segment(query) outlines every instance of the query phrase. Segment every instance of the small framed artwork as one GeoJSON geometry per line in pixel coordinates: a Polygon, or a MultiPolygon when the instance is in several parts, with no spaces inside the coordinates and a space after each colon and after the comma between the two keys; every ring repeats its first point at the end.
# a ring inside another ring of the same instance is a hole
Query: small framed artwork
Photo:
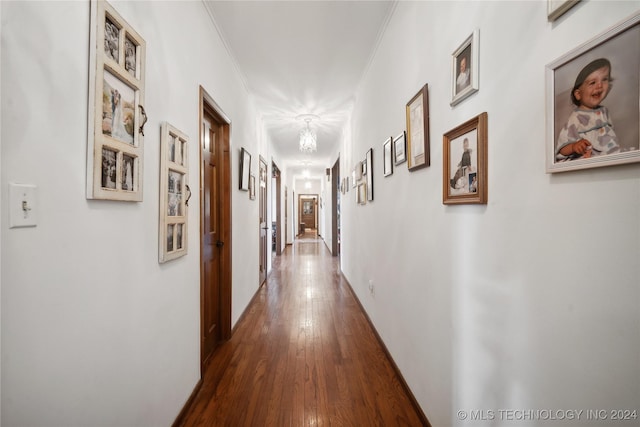
{"type": "Polygon", "coordinates": [[[353,168],[351,175],[351,180],[352,188],[355,188],[357,184],[357,177],[356,172],[357,166],[353,168]]]}
{"type": "Polygon", "coordinates": [[[637,44],[640,39],[640,16],[639,12],[563,56],[546,67],[547,104],[546,171],[551,173],[639,162],[640,114],[639,103],[640,83],[640,51],[637,44]]]}
{"type": "Polygon", "coordinates": [[[142,201],[143,151],[144,124],[147,118],[143,107],[145,91],[145,56],[146,44],[144,40],[118,13],[108,2],[100,0],[90,2],[91,18],[90,36],[89,101],[87,152],[86,197],[92,199],[131,201],[142,201]]]}
{"type": "Polygon", "coordinates": [[[547,13],[549,21],[554,21],[569,10],[571,8],[577,4],[581,0],[547,0],[547,13]]]}
{"type": "Polygon", "coordinates": [[[487,113],[484,112],[446,133],[443,139],[444,144],[443,151],[443,204],[487,204],[487,113]]]}
{"type": "Polygon", "coordinates": [[[453,107],[474,93],[478,91],[479,87],[479,30],[477,29],[452,53],[452,100],[450,104],[453,107]]]}
{"type": "Polygon", "coordinates": [[[396,166],[403,163],[407,160],[406,153],[406,134],[404,130],[400,135],[396,136],[393,140],[393,145],[394,161],[396,166]]]}
{"type": "Polygon", "coordinates": [[[367,159],[365,156],[365,159],[361,162],[362,166],[362,175],[365,176],[368,174],[368,166],[367,159]]]}
{"type": "Polygon", "coordinates": [[[383,143],[383,174],[385,177],[390,176],[393,172],[393,138],[391,137],[383,143]]]}
{"type": "Polygon", "coordinates": [[[374,182],[373,159],[373,149],[371,148],[367,151],[366,158],[366,163],[368,166],[366,177],[367,189],[367,201],[374,201],[374,182]]]}
{"type": "Polygon", "coordinates": [[[255,175],[251,174],[250,176],[249,187],[249,196],[250,200],[255,200],[256,196],[255,181],[255,175]]]}
{"type": "Polygon", "coordinates": [[[188,137],[182,132],[168,123],[164,121],[161,126],[160,169],[159,231],[159,262],[163,263],[187,254],[187,214],[188,202],[191,194],[188,184],[188,137]]]}
{"type": "Polygon", "coordinates": [[[421,90],[406,104],[406,119],[407,131],[406,135],[408,158],[408,169],[411,171],[430,165],[429,125],[428,85],[426,83],[421,90]]]}
{"type": "Polygon", "coordinates": [[[367,192],[366,183],[362,182],[358,184],[357,191],[357,203],[360,204],[366,204],[367,200],[367,192]]]}
{"type": "Polygon", "coordinates": [[[250,180],[251,160],[251,155],[248,151],[241,147],[240,160],[240,165],[239,172],[240,170],[239,185],[239,189],[243,191],[249,191],[250,180]]]}

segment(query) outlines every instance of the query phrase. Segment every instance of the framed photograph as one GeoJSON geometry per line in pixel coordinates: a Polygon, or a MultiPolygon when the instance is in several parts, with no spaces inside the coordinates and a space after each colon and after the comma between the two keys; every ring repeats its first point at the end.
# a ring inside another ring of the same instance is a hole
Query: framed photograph
{"type": "Polygon", "coordinates": [[[404,130],[402,133],[393,139],[393,150],[395,161],[394,161],[396,166],[403,163],[407,161],[406,152],[406,134],[404,130]]]}
{"type": "Polygon", "coordinates": [[[86,198],[93,199],[132,201],[143,201],[143,147],[144,125],[147,120],[143,105],[145,92],[145,58],[146,44],[144,40],[118,13],[108,2],[100,0],[92,0],[90,4],[91,15],[90,38],[90,53],[87,155],[86,188],[86,198]]]}
{"type": "Polygon", "coordinates": [[[249,197],[251,200],[255,200],[256,196],[255,183],[255,175],[251,174],[250,176],[249,189],[249,197]]]}
{"type": "Polygon", "coordinates": [[[251,155],[248,151],[241,147],[240,164],[239,172],[240,170],[239,185],[239,189],[243,191],[249,191],[250,180],[251,160],[251,155]]]}
{"type": "Polygon", "coordinates": [[[393,138],[391,137],[383,143],[383,174],[385,177],[390,176],[393,172],[393,138]]]}
{"type": "Polygon", "coordinates": [[[189,198],[191,194],[188,184],[188,136],[167,122],[163,122],[161,126],[160,149],[160,183],[159,218],[159,262],[163,263],[177,258],[187,254],[187,211],[189,198]]]}
{"type": "Polygon", "coordinates": [[[374,201],[374,182],[373,159],[373,149],[371,148],[367,151],[366,158],[366,164],[368,165],[367,170],[366,178],[367,188],[366,186],[367,194],[367,201],[374,201]]]}
{"type": "Polygon", "coordinates": [[[484,112],[444,134],[443,161],[443,204],[486,204],[488,188],[487,181],[487,113],[484,112]]]}
{"type": "Polygon", "coordinates": [[[547,115],[546,126],[546,172],[552,173],[639,162],[640,113],[639,104],[640,82],[640,51],[637,44],[640,39],[640,11],[546,66],[547,115]]]}
{"type": "Polygon", "coordinates": [[[452,100],[450,104],[453,107],[474,93],[478,91],[479,87],[479,30],[477,29],[452,53],[452,100]]]}
{"type": "Polygon", "coordinates": [[[549,21],[554,21],[557,19],[571,8],[577,4],[581,0],[547,0],[547,13],[549,21]]]}
{"type": "Polygon", "coordinates": [[[366,183],[362,182],[358,184],[356,196],[357,196],[357,203],[360,204],[366,204],[367,200],[367,192],[366,183]]]}
{"type": "Polygon", "coordinates": [[[430,165],[429,125],[428,85],[426,83],[421,90],[406,104],[406,123],[407,129],[406,134],[408,158],[408,169],[411,171],[430,165]]]}

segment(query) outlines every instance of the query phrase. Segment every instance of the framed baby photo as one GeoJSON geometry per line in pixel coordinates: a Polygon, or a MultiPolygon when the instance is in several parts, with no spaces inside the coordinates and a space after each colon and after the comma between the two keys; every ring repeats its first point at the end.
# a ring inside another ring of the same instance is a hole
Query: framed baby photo
{"type": "Polygon", "coordinates": [[[546,169],[548,173],[561,172],[639,162],[640,112],[639,102],[640,96],[640,51],[637,44],[640,39],[640,11],[629,18],[572,50],[548,65],[546,69],[546,90],[547,94],[546,119],[546,169]]]}
{"type": "Polygon", "coordinates": [[[479,30],[477,29],[452,53],[452,75],[451,79],[452,85],[452,99],[449,105],[454,106],[479,90],[479,30]]]}
{"type": "Polygon", "coordinates": [[[144,128],[147,118],[143,107],[145,91],[145,41],[119,14],[108,2],[100,0],[89,3],[91,12],[89,70],[89,86],[86,191],[86,199],[96,199],[130,201],[143,201],[143,146],[144,128]]]}
{"type": "Polygon", "coordinates": [[[484,112],[444,134],[443,143],[443,204],[486,204],[488,191],[487,178],[487,113],[484,112]]]}
{"type": "Polygon", "coordinates": [[[406,120],[407,132],[406,134],[408,162],[408,170],[413,171],[430,165],[429,125],[428,84],[425,84],[411,99],[406,105],[406,120]]]}

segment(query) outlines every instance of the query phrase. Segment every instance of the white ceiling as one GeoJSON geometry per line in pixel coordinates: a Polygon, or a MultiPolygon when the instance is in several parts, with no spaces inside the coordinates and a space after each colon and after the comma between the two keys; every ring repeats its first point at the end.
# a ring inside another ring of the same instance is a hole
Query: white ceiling
{"type": "Polygon", "coordinates": [[[331,155],[339,142],[344,127],[351,113],[357,88],[368,66],[379,39],[393,10],[394,1],[216,1],[204,0],[205,4],[245,83],[254,100],[264,126],[281,158],[281,169],[287,168],[292,175],[297,175],[304,168],[309,169],[312,175],[323,174],[326,167],[330,167],[331,155]],[[303,155],[298,149],[298,133],[305,123],[295,118],[302,114],[315,114],[321,118],[311,122],[311,128],[317,132],[318,151],[311,155],[303,155]]]}

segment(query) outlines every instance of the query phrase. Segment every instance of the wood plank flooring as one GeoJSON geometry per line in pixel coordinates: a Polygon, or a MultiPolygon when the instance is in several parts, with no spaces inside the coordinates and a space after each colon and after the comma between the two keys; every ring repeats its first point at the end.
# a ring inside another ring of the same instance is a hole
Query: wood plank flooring
{"type": "Polygon", "coordinates": [[[330,255],[324,243],[316,238],[301,238],[287,248],[281,256],[274,258],[273,270],[265,286],[261,288],[236,326],[232,338],[217,349],[200,390],[184,418],[183,427],[202,426],[279,426],[422,426],[428,424],[421,411],[417,411],[348,285],[338,270],[338,260],[330,255]]]}

